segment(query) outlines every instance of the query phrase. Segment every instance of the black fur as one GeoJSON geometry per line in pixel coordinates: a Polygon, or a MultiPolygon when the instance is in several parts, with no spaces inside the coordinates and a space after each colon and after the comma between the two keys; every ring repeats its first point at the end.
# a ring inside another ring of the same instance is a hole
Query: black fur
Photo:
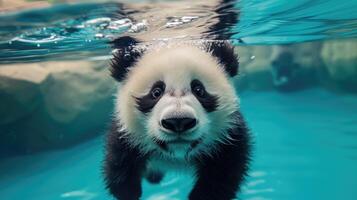
{"type": "Polygon", "coordinates": [[[234,77],[238,72],[239,65],[238,58],[234,51],[234,48],[229,42],[225,41],[217,41],[207,44],[207,51],[212,53],[213,56],[217,58],[220,63],[224,68],[225,72],[231,77],[234,77]]]}
{"type": "Polygon", "coordinates": [[[189,196],[189,200],[230,200],[235,198],[240,185],[244,179],[245,176],[248,169],[248,165],[250,158],[250,144],[249,131],[241,115],[237,111],[236,116],[239,120],[235,126],[227,131],[229,132],[231,139],[225,144],[220,144],[217,152],[212,156],[204,155],[197,160],[197,181],[189,196]]]}
{"type": "Polygon", "coordinates": [[[136,61],[140,58],[143,52],[139,49],[135,48],[135,46],[140,42],[135,39],[129,36],[124,36],[116,39],[111,42],[112,45],[115,50],[113,54],[113,58],[111,61],[111,67],[110,71],[113,78],[120,82],[121,81],[125,79],[130,67],[132,67],[136,61]]]}
{"type": "MultiPolygon", "coordinates": [[[[205,91],[205,93],[203,97],[197,96],[199,95],[194,94],[197,99],[205,110],[208,112],[212,112],[216,110],[218,106],[218,97],[209,93],[210,92],[205,91]]],[[[202,85],[202,87],[204,87],[202,83],[198,80],[196,79],[191,82],[191,88],[194,88],[196,84],[197,85],[202,85]]]]}
{"type": "Polygon", "coordinates": [[[154,99],[152,99],[150,93],[146,95],[141,97],[136,97],[136,99],[137,109],[141,111],[143,113],[149,113],[156,104],[157,102],[159,102],[154,99]]]}
{"type": "Polygon", "coordinates": [[[158,87],[162,89],[163,92],[165,89],[165,84],[163,81],[159,81],[155,83],[154,83],[152,87],[152,88],[149,93],[144,96],[140,97],[136,97],[136,101],[138,110],[139,110],[144,113],[149,113],[156,104],[160,99],[161,98],[156,98],[156,99],[152,97],[151,93],[154,88],[158,87]]]}
{"type": "Polygon", "coordinates": [[[114,121],[110,132],[107,137],[106,154],[104,165],[105,179],[106,186],[109,190],[112,195],[117,199],[124,200],[138,200],[142,194],[141,181],[146,165],[147,155],[141,154],[139,149],[132,146],[126,138],[122,137],[125,133],[123,132],[118,132],[119,128],[116,121],[114,121]]]}
{"type": "MultiPolygon", "coordinates": [[[[248,168],[250,149],[249,132],[242,117],[238,111],[233,117],[237,120],[233,126],[228,131],[231,138],[225,144],[221,143],[218,146],[218,150],[214,155],[210,156],[201,155],[195,161],[195,165],[197,173],[197,180],[189,196],[189,200],[232,200],[235,196],[244,177],[248,168]]],[[[139,148],[129,145],[126,137],[122,137],[124,133],[118,131],[117,122],[114,120],[112,129],[107,138],[107,147],[104,171],[105,169],[106,185],[109,190],[117,199],[124,200],[138,200],[142,194],[141,183],[142,178],[146,175],[150,182],[159,182],[163,175],[161,174],[149,174],[153,172],[147,171],[146,163],[151,153],[145,155],[141,154],[139,148]]]]}
{"type": "Polygon", "coordinates": [[[221,0],[220,6],[219,6],[213,11],[215,12],[217,17],[218,17],[217,23],[216,23],[209,27],[208,31],[204,33],[207,34],[213,39],[218,40],[225,40],[230,39],[231,36],[237,32],[232,32],[232,28],[238,23],[239,17],[239,13],[237,9],[235,8],[235,4],[239,1],[231,0],[221,0]]]}

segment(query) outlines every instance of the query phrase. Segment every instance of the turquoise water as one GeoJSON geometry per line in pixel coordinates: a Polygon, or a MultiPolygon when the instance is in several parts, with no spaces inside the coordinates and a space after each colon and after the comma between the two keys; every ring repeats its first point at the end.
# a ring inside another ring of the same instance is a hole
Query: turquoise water
{"type": "MultiPolygon", "coordinates": [[[[246,89],[240,92],[242,112],[247,120],[255,141],[251,170],[239,196],[243,200],[338,200],[357,200],[357,94],[335,93],[317,86],[309,89],[286,93],[273,90],[260,90],[246,89]]],[[[49,8],[28,10],[0,15],[0,65],[31,63],[47,61],[57,62],[72,60],[107,61],[111,56],[111,50],[107,42],[124,33],[133,33],[134,27],[139,28],[140,22],[130,21],[120,12],[122,8],[116,3],[61,4],[49,8]]],[[[90,200],[111,199],[104,187],[101,166],[103,158],[105,129],[101,128],[96,137],[82,141],[77,144],[50,150],[24,154],[11,149],[4,152],[15,152],[9,156],[0,157],[0,199],[9,200],[90,200]]],[[[323,42],[334,39],[342,42],[344,38],[357,38],[357,1],[317,0],[296,0],[292,1],[276,0],[241,0],[235,4],[235,9],[240,10],[239,22],[228,27],[232,33],[230,39],[235,45],[246,46],[257,45],[263,49],[268,45],[299,43],[303,44],[310,41],[323,42]]],[[[151,185],[144,181],[144,200],[184,200],[191,187],[190,178],[184,175],[168,174],[160,185],[151,185]]],[[[194,10],[187,10],[186,16],[199,16],[205,20],[212,18],[200,14],[208,12],[203,8],[194,10]]],[[[148,33],[156,28],[145,25],[134,34],[148,33]]],[[[154,7],[143,12],[146,16],[159,14],[160,9],[154,7]]],[[[195,27],[197,22],[193,20],[184,26],[175,28],[195,27]]],[[[169,22],[168,18],[159,18],[163,24],[169,22]]],[[[0,139],[3,130],[0,124],[0,139]]],[[[111,102],[113,98],[108,98],[106,102],[111,102]]],[[[255,59],[255,54],[248,59],[255,59]]],[[[96,116],[99,112],[89,114],[96,116]]],[[[36,133],[29,130],[28,134],[36,133]]],[[[15,125],[21,127],[21,122],[15,125]]],[[[196,39],[190,37],[182,39],[196,39]]]]}
{"type": "MultiPolygon", "coordinates": [[[[248,200],[299,200],[303,199],[312,200],[322,199],[327,200],[343,199],[348,200],[355,200],[357,196],[356,186],[357,182],[357,137],[356,133],[357,115],[357,96],[345,95],[336,95],[320,89],[313,89],[287,95],[275,92],[247,92],[241,95],[242,109],[255,137],[255,146],[253,163],[248,180],[243,188],[241,199],[248,200]]],[[[0,162],[0,197],[7,200],[21,200],[25,198],[31,200],[66,200],[81,200],[110,199],[103,187],[100,166],[100,162],[103,158],[103,138],[99,137],[69,149],[26,156],[19,156],[0,162]]],[[[190,181],[188,177],[169,174],[158,187],[144,182],[144,200],[173,200],[184,199],[190,187],[190,181]]]]}
{"type": "MultiPolygon", "coordinates": [[[[135,21],[127,18],[122,12],[121,6],[116,3],[94,3],[67,5],[63,4],[43,9],[37,9],[0,15],[0,63],[28,62],[63,59],[104,59],[111,51],[107,42],[121,34],[133,31],[137,34],[154,31],[163,27],[150,27],[150,23],[136,30],[135,28],[140,27],[142,20],[150,20],[150,18],[141,18],[135,21]]],[[[235,3],[235,8],[240,11],[238,24],[229,24],[229,30],[231,34],[230,40],[237,45],[253,45],[284,44],[329,39],[357,37],[357,1],[353,0],[344,1],[330,0],[293,0],[288,2],[281,0],[242,0],[235,3]]],[[[181,15],[185,14],[189,17],[197,17],[203,21],[215,20],[214,14],[210,13],[207,8],[202,6],[194,9],[187,8],[181,15]]],[[[153,6],[142,11],[145,16],[156,16],[153,20],[161,22],[160,26],[166,27],[170,22],[170,16],[157,16],[160,11],[160,6],[153,6]]],[[[184,26],[179,25],[173,28],[180,29],[198,26],[193,19],[184,26]]],[[[187,35],[184,39],[195,39],[194,35],[187,35]]],[[[183,37],[178,34],[173,37],[183,37]]],[[[232,12],[228,9],[227,13],[232,12]]]]}

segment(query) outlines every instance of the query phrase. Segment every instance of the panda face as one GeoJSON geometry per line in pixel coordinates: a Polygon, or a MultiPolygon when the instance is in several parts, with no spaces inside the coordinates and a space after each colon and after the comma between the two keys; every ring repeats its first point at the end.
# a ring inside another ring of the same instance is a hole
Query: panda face
{"type": "Polygon", "coordinates": [[[238,109],[238,100],[225,72],[217,61],[209,53],[195,47],[181,46],[177,48],[169,48],[145,53],[128,74],[127,79],[123,81],[118,91],[117,106],[117,112],[119,116],[122,128],[128,132],[127,137],[146,151],[159,151],[163,154],[178,157],[187,157],[204,152],[210,153],[215,143],[224,141],[226,136],[225,131],[230,125],[230,114],[238,109]]]}
{"type": "Polygon", "coordinates": [[[136,97],[137,109],[148,117],[143,125],[156,143],[163,150],[173,152],[182,151],[181,154],[187,152],[190,148],[194,148],[200,141],[203,137],[203,134],[209,130],[209,123],[208,113],[216,110],[218,106],[218,97],[207,92],[202,82],[197,79],[191,80],[187,79],[179,85],[168,78],[163,81],[161,80],[154,83],[148,93],[140,97],[136,97]]]}

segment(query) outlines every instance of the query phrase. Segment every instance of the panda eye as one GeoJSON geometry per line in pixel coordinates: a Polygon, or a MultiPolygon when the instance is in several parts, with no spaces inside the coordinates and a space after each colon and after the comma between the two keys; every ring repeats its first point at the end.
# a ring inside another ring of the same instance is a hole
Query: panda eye
{"type": "Polygon", "coordinates": [[[157,81],[157,82],[153,84],[152,88],[149,95],[150,95],[151,98],[155,100],[159,99],[163,94],[165,90],[165,83],[162,81],[157,81]]]}
{"type": "Polygon", "coordinates": [[[194,95],[198,96],[198,97],[202,98],[206,96],[206,91],[203,85],[200,81],[196,80],[195,80],[193,81],[192,81],[191,85],[191,89],[194,95]]]}
{"type": "Polygon", "coordinates": [[[161,88],[157,87],[155,88],[151,91],[151,95],[153,99],[157,99],[157,98],[161,97],[161,96],[163,92],[163,90],[161,88]]]}
{"type": "Polygon", "coordinates": [[[205,90],[202,86],[198,85],[199,86],[195,86],[193,89],[193,91],[197,96],[201,97],[204,97],[205,93],[205,90]]]}

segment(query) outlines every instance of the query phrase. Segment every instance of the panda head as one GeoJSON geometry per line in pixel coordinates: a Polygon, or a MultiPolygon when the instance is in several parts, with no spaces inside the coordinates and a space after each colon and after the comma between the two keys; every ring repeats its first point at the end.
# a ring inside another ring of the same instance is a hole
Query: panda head
{"type": "Polygon", "coordinates": [[[229,78],[237,74],[238,62],[232,47],[227,42],[209,43],[202,43],[198,45],[186,44],[177,44],[140,47],[139,42],[130,37],[123,37],[114,41],[115,52],[111,70],[113,77],[120,82],[116,102],[116,115],[120,126],[126,137],[130,140],[130,144],[138,145],[142,151],[147,152],[156,151],[166,155],[177,157],[189,157],[205,153],[213,153],[215,144],[227,141],[229,136],[227,130],[233,122],[232,115],[238,108],[238,99],[229,78]]]}

